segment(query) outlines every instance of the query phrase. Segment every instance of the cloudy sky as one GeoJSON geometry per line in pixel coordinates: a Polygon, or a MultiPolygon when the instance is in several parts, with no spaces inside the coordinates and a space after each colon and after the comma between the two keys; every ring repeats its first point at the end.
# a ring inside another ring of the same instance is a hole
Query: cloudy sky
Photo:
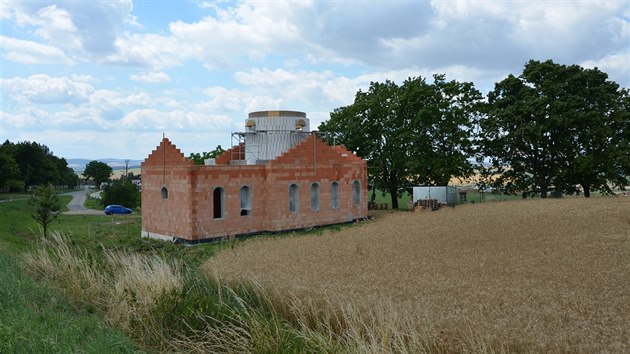
{"type": "Polygon", "coordinates": [[[630,88],[630,6],[627,0],[599,1],[510,1],[496,0],[474,1],[443,0],[425,1],[201,1],[169,0],[67,1],[13,1],[0,1],[0,48],[1,64],[0,139],[15,142],[27,140],[46,144],[55,155],[67,158],[115,158],[144,159],[159,143],[164,132],[184,153],[210,151],[217,145],[230,146],[232,132],[242,131],[247,112],[274,109],[306,111],[313,129],[335,108],[351,104],[355,93],[373,81],[393,80],[400,83],[407,77],[445,73],[448,79],[473,82],[484,94],[509,74],[521,74],[524,63],[532,59],[600,68],[623,87],[630,88]]]}

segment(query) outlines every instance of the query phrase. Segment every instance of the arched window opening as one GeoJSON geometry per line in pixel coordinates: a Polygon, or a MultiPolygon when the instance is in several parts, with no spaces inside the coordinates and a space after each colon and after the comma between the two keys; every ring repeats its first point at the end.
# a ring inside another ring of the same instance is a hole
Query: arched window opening
{"type": "Polygon", "coordinates": [[[168,189],[166,187],[162,187],[161,190],[161,198],[164,199],[168,199],[168,189]]]}
{"type": "Polygon", "coordinates": [[[311,196],[311,209],[314,211],[318,211],[320,207],[319,196],[319,184],[314,182],[311,186],[310,190],[311,196]]]}
{"type": "Polygon", "coordinates": [[[334,181],[331,185],[331,208],[334,209],[338,209],[339,207],[339,183],[334,181]]]}
{"type": "Polygon", "coordinates": [[[240,190],[240,200],[241,210],[240,215],[243,216],[250,215],[251,213],[251,200],[250,187],[246,186],[242,186],[240,190]]]}
{"type": "Polygon", "coordinates": [[[291,213],[297,213],[298,211],[299,197],[298,190],[298,186],[295,184],[291,184],[289,188],[289,208],[291,213]]]}
{"type": "Polygon", "coordinates": [[[218,187],[214,189],[213,194],[213,216],[215,219],[219,219],[223,217],[224,212],[223,207],[223,200],[224,196],[223,189],[219,187],[218,187]]]}
{"type": "Polygon", "coordinates": [[[360,203],[360,193],[361,189],[360,186],[360,182],[357,180],[356,179],[353,183],[352,189],[353,193],[352,198],[354,206],[355,205],[359,205],[360,203]]]}

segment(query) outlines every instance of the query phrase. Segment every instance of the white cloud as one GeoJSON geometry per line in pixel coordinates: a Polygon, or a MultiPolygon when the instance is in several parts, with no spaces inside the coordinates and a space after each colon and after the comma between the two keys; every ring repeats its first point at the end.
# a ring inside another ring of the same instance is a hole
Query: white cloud
{"type": "Polygon", "coordinates": [[[175,38],[156,34],[147,34],[127,33],[115,40],[116,51],[98,59],[100,63],[107,64],[142,67],[157,69],[179,65],[183,59],[182,53],[180,51],[180,45],[175,38]]]}
{"type": "Polygon", "coordinates": [[[57,48],[31,41],[17,39],[4,36],[0,36],[0,44],[4,53],[3,58],[7,60],[22,64],[46,64],[53,63],[72,64],[72,61],[65,55],[63,51],[57,48]]]}
{"type": "Polygon", "coordinates": [[[6,95],[19,103],[34,103],[39,104],[62,103],[68,103],[77,104],[88,100],[90,95],[94,91],[93,87],[85,82],[65,77],[52,77],[45,74],[38,74],[25,78],[0,79],[0,84],[3,88],[3,96],[6,95]]]}
{"type": "Polygon", "coordinates": [[[115,41],[123,32],[125,23],[134,23],[134,19],[131,15],[132,5],[131,0],[112,1],[98,1],[92,2],[80,1],[60,2],[52,5],[46,1],[34,1],[24,2],[8,2],[2,10],[3,17],[13,19],[19,27],[35,27],[34,33],[52,47],[62,49],[75,61],[82,61],[93,60],[116,51],[115,41]]]}
{"type": "Polygon", "coordinates": [[[33,23],[39,26],[35,33],[48,42],[54,42],[68,48],[79,49],[81,45],[76,35],[77,29],[68,11],[57,7],[57,5],[52,5],[42,8],[37,11],[32,19],[33,23]]]}
{"type": "Polygon", "coordinates": [[[235,60],[247,59],[256,61],[265,57],[267,53],[286,52],[285,44],[296,43],[298,39],[295,34],[295,27],[289,22],[279,16],[261,16],[256,7],[242,3],[239,7],[218,10],[217,18],[207,17],[195,23],[186,23],[178,21],[169,26],[172,36],[176,38],[183,56],[187,58],[198,58],[209,68],[232,66],[235,60]]]}
{"type": "Polygon", "coordinates": [[[581,66],[588,68],[592,68],[596,67],[608,74],[610,80],[614,81],[624,87],[630,88],[630,49],[621,53],[608,55],[598,60],[589,60],[581,63],[581,66]]]}
{"type": "Polygon", "coordinates": [[[229,145],[231,131],[241,130],[248,112],[269,109],[292,109],[307,112],[314,130],[334,108],[351,104],[358,89],[366,90],[372,81],[392,80],[400,84],[405,78],[421,76],[430,81],[433,73],[446,73],[448,80],[473,81],[478,89],[485,92],[509,73],[520,74],[527,59],[552,59],[559,63],[599,67],[624,87],[630,87],[629,21],[630,9],[623,1],[559,1],[461,1],[457,0],[344,2],[340,1],[202,1],[182,4],[188,13],[160,14],[160,19],[150,19],[151,27],[170,19],[169,26],[150,31],[141,25],[145,12],[134,13],[131,1],[80,1],[54,2],[34,0],[16,2],[0,1],[0,13],[4,31],[0,37],[2,61],[11,61],[2,78],[1,136],[28,138],[24,132],[57,150],[84,151],[95,158],[106,150],[97,143],[115,134],[117,143],[106,154],[142,158],[158,144],[163,131],[185,151],[208,151],[218,144],[229,145]],[[19,64],[65,64],[56,66],[28,66],[19,64]]]}
{"type": "Polygon", "coordinates": [[[140,81],[150,83],[163,83],[170,82],[171,80],[170,76],[163,72],[147,72],[149,73],[135,74],[131,75],[129,79],[136,81],[140,81]]]}
{"type": "Polygon", "coordinates": [[[20,112],[15,114],[11,114],[0,110],[0,120],[2,123],[2,127],[7,129],[12,128],[22,129],[26,127],[33,127],[37,122],[36,115],[46,115],[46,112],[40,110],[38,111],[32,107],[27,108],[29,109],[24,109],[20,112]]]}
{"type": "Polygon", "coordinates": [[[384,42],[389,50],[389,57],[391,65],[417,65],[423,67],[443,67],[457,65],[489,69],[514,69],[516,64],[520,68],[528,59],[553,59],[560,62],[581,61],[587,57],[627,47],[628,40],[627,31],[617,17],[623,3],[577,2],[573,3],[559,2],[498,2],[436,1],[432,3],[437,14],[431,19],[431,26],[426,34],[409,38],[392,38],[384,42]]]}
{"type": "Polygon", "coordinates": [[[139,28],[143,28],[144,26],[140,23],[138,21],[138,17],[133,15],[129,14],[127,18],[126,18],[124,22],[134,27],[139,28]]]}
{"type": "Polygon", "coordinates": [[[204,94],[211,98],[209,101],[205,101],[195,106],[200,110],[209,112],[216,111],[221,111],[242,112],[246,103],[252,99],[251,94],[241,90],[235,89],[229,89],[222,87],[210,87],[204,90],[204,94]]]}
{"type": "Polygon", "coordinates": [[[1,1],[0,4],[0,19],[7,20],[9,20],[16,16],[15,15],[14,5],[11,0],[7,0],[5,1],[1,1]]]}
{"type": "Polygon", "coordinates": [[[114,107],[129,106],[135,106],[146,107],[154,105],[154,101],[148,94],[144,92],[126,93],[118,91],[106,89],[101,89],[94,92],[89,99],[89,104],[100,109],[109,109],[114,107]]]}
{"type": "Polygon", "coordinates": [[[184,113],[183,111],[162,112],[154,109],[141,109],[130,112],[126,115],[122,122],[125,127],[143,131],[154,130],[165,130],[168,128],[181,128],[181,125],[175,121],[180,121],[184,113]]]}

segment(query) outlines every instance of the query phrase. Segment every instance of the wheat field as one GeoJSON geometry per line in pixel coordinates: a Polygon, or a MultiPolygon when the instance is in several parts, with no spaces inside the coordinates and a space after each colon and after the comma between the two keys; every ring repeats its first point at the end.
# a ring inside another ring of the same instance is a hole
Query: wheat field
{"type": "Polygon", "coordinates": [[[370,220],[342,229],[292,237],[263,237],[249,240],[232,249],[221,252],[204,264],[203,271],[212,277],[259,283],[279,296],[307,299],[311,302],[329,303],[332,298],[349,303],[366,311],[387,308],[392,317],[412,319],[415,324],[404,327],[411,331],[422,331],[443,343],[447,351],[524,352],[630,352],[630,197],[589,198],[537,199],[518,201],[465,205],[433,212],[400,212],[380,211],[370,220]]]}

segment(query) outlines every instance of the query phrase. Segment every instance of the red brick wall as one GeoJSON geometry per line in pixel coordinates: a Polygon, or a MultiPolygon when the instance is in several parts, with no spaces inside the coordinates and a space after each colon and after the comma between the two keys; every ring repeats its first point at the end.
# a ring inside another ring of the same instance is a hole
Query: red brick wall
{"type": "Polygon", "coordinates": [[[216,165],[214,166],[199,166],[195,171],[196,181],[193,190],[193,211],[195,215],[195,221],[194,228],[196,237],[201,238],[226,236],[257,232],[261,231],[263,217],[265,209],[265,166],[259,165],[237,165],[233,166],[225,165],[216,165]],[[252,215],[240,216],[240,188],[247,185],[250,189],[252,215]],[[224,197],[223,202],[223,214],[221,219],[214,219],[214,211],[213,194],[216,187],[222,188],[224,197]]]}
{"type": "Polygon", "coordinates": [[[331,147],[312,135],[267,165],[232,165],[220,164],[208,166],[195,166],[166,139],[142,164],[142,193],[143,231],[193,240],[268,231],[289,230],[350,221],[367,217],[367,163],[342,147],[331,147]],[[240,216],[240,189],[243,185],[250,187],[252,210],[250,215],[240,216]],[[219,219],[214,218],[213,191],[218,187],[223,188],[223,216],[219,219]],[[289,211],[289,186],[294,183],[299,186],[299,204],[297,214],[289,211]],[[312,183],[319,183],[319,210],[311,211],[311,196],[310,189],[312,183]],[[339,182],[339,208],[331,209],[331,182],[339,182]],[[352,184],[357,179],[361,185],[360,204],[354,205],[352,199],[352,184]],[[169,199],[161,199],[160,190],[165,185],[169,190],[169,199]]]}
{"type": "Polygon", "coordinates": [[[191,226],[192,215],[190,202],[191,198],[191,172],[193,165],[168,139],[163,139],[162,143],[149,155],[141,165],[142,172],[142,225],[143,231],[184,238],[191,238],[193,234],[191,226]],[[161,190],[164,186],[168,192],[168,198],[162,198],[161,190]]]}
{"type": "Polygon", "coordinates": [[[234,159],[235,160],[245,160],[245,153],[244,144],[239,144],[241,145],[234,146],[226,151],[220,155],[216,157],[215,162],[216,164],[225,165],[229,164],[230,160],[234,159]]]}

